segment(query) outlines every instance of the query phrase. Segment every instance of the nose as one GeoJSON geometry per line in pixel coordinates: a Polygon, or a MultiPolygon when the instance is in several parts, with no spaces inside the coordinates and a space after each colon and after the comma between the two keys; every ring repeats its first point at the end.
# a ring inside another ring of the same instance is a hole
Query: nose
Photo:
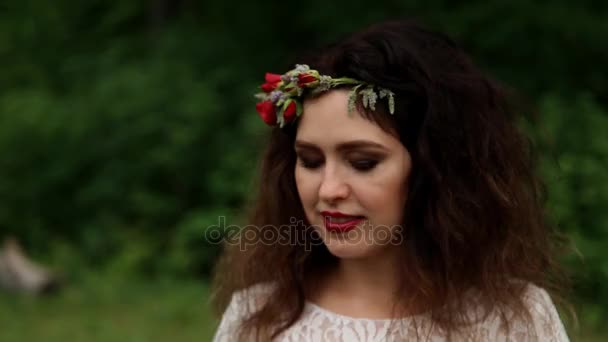
{"type": "Polygon", "coordinates": [[[332,167],[327,163],[323,174],[323,178],[319,188],[319,199],[325,202],[329,203],[333,203],[340,200],[345,199],[349,196],[350,192],[350,187],[349,185],[336,167],[332,167]]]}

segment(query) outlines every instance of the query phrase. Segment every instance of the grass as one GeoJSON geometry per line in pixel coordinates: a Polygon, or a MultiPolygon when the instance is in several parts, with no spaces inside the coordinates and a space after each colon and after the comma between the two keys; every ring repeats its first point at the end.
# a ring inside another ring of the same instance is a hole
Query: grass
{"type": "Polygon", "coordinates": [[[129,342],[167,341],[178,342],[211,340],[217,324],[211,315],[207,301],[207,288],[205,284],[193,281],[169,282],[152,282],[136,281],[130,282],[108,281],[100,277],[94,277],[79,284],[70,286],[56,296],[42,297],[38,298],[29,296],[0,294],[0,342],[27,342],[31,341],[60,342],[76,342],[80,341],[95,342],[125,341],[129,342]]]}

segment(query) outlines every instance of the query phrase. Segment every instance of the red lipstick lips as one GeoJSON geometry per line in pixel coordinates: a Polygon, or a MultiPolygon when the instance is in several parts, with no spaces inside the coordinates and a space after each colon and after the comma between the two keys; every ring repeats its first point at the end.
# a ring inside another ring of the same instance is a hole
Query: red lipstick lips
{"type": "Polygon", "coordinates": [[[357,224],[364,220],[365,218],[361,216],[354,216],[345,214],[338,212],[334,212],[324,211],[320,213],[324,216],[324,223],[327,230],[331,232],[337,232],[341,233],[349,231],[355,228],[357,224]]]}

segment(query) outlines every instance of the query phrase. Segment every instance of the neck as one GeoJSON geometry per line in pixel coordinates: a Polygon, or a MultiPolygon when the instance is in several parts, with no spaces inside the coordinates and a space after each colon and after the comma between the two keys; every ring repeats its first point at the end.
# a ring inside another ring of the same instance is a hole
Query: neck
{"type": "Polygon", "coordinates": [[[336,265],[327,273],[317,300],[326,304],[331,307],[342,307],[351,312],[367,312],[374,316],[387,318],[392,316],[393,305],[398,301],[396,295],[399,283],[398,272],[398,254],[396,249],[385,251],[381,254],[364,258],[349,258],[339,259],[336,265]]]}
{"type": "Polygon", "coordinates": [[[351,298],[368,298],[374,300],[383,299],[380,297],[390,300],[397,289],[398,284],[397,269],[398,266],[396,253],[388,251],[381,255],[365,258],[341,259],[337,264],[334,275],[335,279],[339,285],[340,291],[351,298]]]}

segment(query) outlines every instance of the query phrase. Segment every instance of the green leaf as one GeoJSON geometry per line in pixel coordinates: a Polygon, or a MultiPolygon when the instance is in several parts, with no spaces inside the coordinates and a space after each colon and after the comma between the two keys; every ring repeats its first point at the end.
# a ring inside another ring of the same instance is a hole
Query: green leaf
{"type": "Polygon", "coordinates": [[[276,114],[277,116],[277,122],[281,128],[283,127],[285,123],[283,114],[284,110],[282,107],[276,114]]]}
{"type": "Polygon", "coordinates": [[[300,101],[294,101],[296,104],[296,116],[299,117],[303,112],[303,107],[300,101]]]}
{"type": "Polygon", "coordinates": [[[291,102],[295,102],[294,101],[293,99],[289,99],[287,100],[283,103],[281,112],[284,112],[290,104],[291,102]]]}
{"type": "Polygon", "coordinates": [[[358,93],[357,92],[359,87],[360,89],[361,85],[361,83],[353,88],[349,94],[348,107],[348,112],[349,116],[354,110],[355,112],[356,101],[358,93]]]}

